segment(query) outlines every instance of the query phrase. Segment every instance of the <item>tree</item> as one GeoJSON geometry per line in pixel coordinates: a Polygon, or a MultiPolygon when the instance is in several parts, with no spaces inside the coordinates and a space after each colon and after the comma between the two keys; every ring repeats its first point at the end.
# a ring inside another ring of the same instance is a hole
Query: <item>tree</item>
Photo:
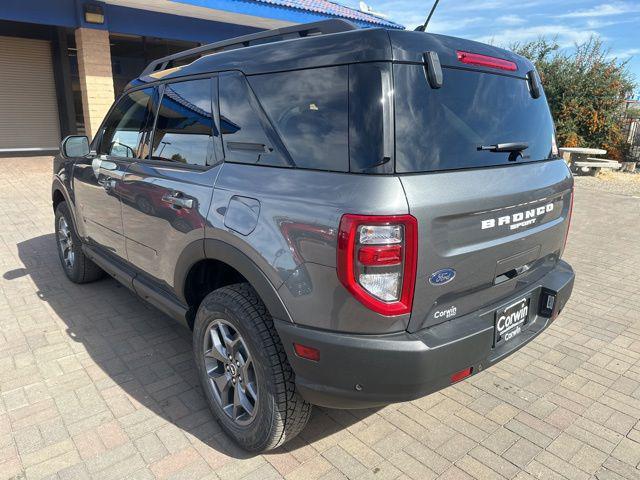
{"type": "Polygon", "coordinates": [[[540,75],[556,126],[558,142],[559,146],[574,147],[572,146],[603,148],[607,150],[610,158],[623,160],[627,147],[622,129],[621,119],[624,112],[624,100],[630,97],[636,85],[632,76],[628,70],[626,64],[611,56],[599,38],[591,37],[587,42],[576,45],[574,51],[568,52],[561,50],[555,39],[550,41],[543,38],[528,43],[511,45],[510,49],[517,53],[530,59],[535,65],[540,75]]]}

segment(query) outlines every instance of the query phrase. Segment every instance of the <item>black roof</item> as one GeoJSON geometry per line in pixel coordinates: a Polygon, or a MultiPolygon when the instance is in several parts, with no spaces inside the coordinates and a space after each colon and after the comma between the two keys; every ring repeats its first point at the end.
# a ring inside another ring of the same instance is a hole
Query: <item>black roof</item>
{"type": "MultiPolygon", "coordinates": [[[[201,47],[152,62],[138,79],[130,83],[131,87],[156,81],[194,75],[231,70],[237,70],[249,75],[354,63],[384,61],[424,63],[423,54],[427,51],[436,51],[443,66],[462,67],[455,52],[459,50],[497,57],[515,62],[519,69],[515,72],[503,72],[524,78],[529,70],[535,68],[528,60],[509,51],[493,46],[465,39],[421,32],[403,31],[380,28],[359,29],[348,22],[340,20],[327,21],[268,31],[201,47]],[[291,33],[323,29],[327,30],[318,34],[291,37],[291,33]],[[195,59],[189,64],[172,68],[171,62],[191,57],[195,59]]],[[[473,66],[474,69],[497,73],[495,69],[489,69],[473,66]]]]}

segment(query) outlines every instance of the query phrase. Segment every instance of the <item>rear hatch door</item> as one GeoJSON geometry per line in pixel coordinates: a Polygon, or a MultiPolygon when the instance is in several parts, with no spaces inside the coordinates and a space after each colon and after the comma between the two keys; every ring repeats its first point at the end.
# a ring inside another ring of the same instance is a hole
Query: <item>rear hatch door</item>
{"type": "MultiPolygon", "coordinates": [[[[394,64],[396,147],[396,168],[406,193],[410,211],[419,221],[419,247],[417,279],[409,331],[415,331],[485,308],[491,308],[502,300],[510,299],[550,271],[557,263],[562,253],[567,228],[573,182],[570,172],[562,160],[553,157],[554,127],[544,94],[534,99],[524,70],[530,66],[525,60],[504,54],[500,57],[515,60],[516,72],[451,63],[455,57],[447,46],[443,64],[443,82],[441,88],[434,88],[429,84],[423,62],[394,64]],[[517,143],[528,147],[518,151],[494,151],[482,148],[505,143],[517,143]]],[[[479,52],[495,55],[497,50],[492,48],[479,52]]],[[[466,42],[463,46],[469,50],[474,46],[466,42]]]]}

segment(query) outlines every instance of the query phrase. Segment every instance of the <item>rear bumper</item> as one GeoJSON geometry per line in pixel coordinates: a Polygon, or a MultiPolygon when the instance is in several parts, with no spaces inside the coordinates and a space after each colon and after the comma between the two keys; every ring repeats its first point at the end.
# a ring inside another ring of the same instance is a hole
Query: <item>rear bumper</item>
{"type": "Polygon", "coordinates": [[[519,349],[538,335],[557,317],[571,295],[575,275],[568,263],[561,261],[557,267],[532,286],[513,297],[475,312],[414,333],[403,332],[385,335],[367,335],[345,334],[307,328],[277,320],[276,326],[296,376],[296,384],[303,397],[311,403],[332,408],[365,408],[415,399],[451,385],[451,375],[469,367],[476,373],[492,365],[519,349]],[[520,335],[494,348],[494,318],[496,310],[525,296],[530,296],[532,314],[520,335]],[[314,362],[298,357],[293,350],[294,342],[320,349],[320,362],[314,362]],[[539,314],[542,289],[556,293],[556,299],[553,311],[549,317],[539,314]]]}

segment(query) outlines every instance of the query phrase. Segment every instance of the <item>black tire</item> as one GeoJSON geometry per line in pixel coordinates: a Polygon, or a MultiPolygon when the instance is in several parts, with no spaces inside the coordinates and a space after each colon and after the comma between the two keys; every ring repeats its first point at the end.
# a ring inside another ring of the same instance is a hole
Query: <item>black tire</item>
{"type": "Polygon", "coordinates": [[[75,226],[71,217],[67,204],[63,201],[57,205],[55,212],[55,224],[54,224],[56,240],[56,245],[61,265],[66,275],[72,282],[80,284],[95,281],[104,276],[104,271],[94,263],[83,253],[80,239],[76,232],[75,226]],[[71,241],[70,251],[73,253],[73,259],[70,263],[65,257],[61,245],[64,240],[64,236],[61,232],[61,219],[64,219],[64,223],[68,230],[71,241]]]}
{"type": "Polygon", "coordinates": [[[262,452],[276,448],[294,437],[304,429],[311,414],[311,406],[296,391],[293,373],[278,335],[274,327],[273,321],[261,299],[250,285],[243,283],[221,288],[212,292],[202,301],[195,318],[193,338],[194,351],[201,382],[209,405],[224,431],[244,449],[255,452],[262,452]],[[241,425],[225,412],[215,393],[213,383],[205,365],[205,336],[211,336],[210,329],[221,320],[232,327],[241,338],[252,358],[257,386],[257,397],[254,407],[254,417],[245,425],[241,425]]]}

